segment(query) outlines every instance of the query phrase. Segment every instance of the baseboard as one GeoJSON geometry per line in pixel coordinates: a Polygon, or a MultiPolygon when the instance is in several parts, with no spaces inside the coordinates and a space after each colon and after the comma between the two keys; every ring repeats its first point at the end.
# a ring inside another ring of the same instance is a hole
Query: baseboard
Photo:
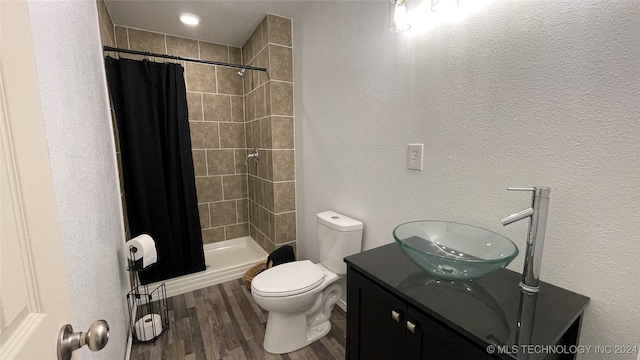
{"type": "Polygon", "coordinates": [[[346,312],[347,310],[347,305],[345,300],[341,299],[336,303],[338,307],[342,309],[342,310],[346,312]]]}

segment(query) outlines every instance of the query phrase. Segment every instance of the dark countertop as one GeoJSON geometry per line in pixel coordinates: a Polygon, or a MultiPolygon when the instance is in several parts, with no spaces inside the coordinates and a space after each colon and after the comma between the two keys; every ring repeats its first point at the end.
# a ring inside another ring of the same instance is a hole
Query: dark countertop
{"type": "MultiPolygon", "coordinates": [[[[483,348],[490,344],[511,346],[516,344],[516,332],[521,291],[518,285],[521,279],[521,274],[505,269],[496,271],[481,278],[465,282],[438,280],[420,269],[404,255],[396,242],[344,258],[346,263],[352,268],[375,281],[382,287],[398,296],[410,304],[446,324],[483,348]]],[[[554,345],[581,314],[589,303],[589,298],[541,281],[535,304],[535,314],[533,322],[531,345],[554,345]]],[[[542,358],[544,354],[538,356],[531,354],[531,359],[542,358]]]]}

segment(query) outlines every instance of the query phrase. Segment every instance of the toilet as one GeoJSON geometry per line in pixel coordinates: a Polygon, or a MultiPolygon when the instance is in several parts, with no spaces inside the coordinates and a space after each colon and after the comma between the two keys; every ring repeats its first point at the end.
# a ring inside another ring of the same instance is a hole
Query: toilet
{"type": "Polygon", "coordinates": [[[251,282],[251,293],[258,306],[269,312],[263,346],[267,352],[277,354],[287,353],[300,349],[325,336],[331,330],[330,317],[333,307],[342,297],[342,286],[337,281],[346,275],[346,265],[343,258],[361,251],[363,226],[361,222],[331,211],[327,211],[317,214],[317,236],[319,243],[320,263],[316,264],[308,260],[295,261],[279,265],[266,270],[256,276],[251,282]]]}

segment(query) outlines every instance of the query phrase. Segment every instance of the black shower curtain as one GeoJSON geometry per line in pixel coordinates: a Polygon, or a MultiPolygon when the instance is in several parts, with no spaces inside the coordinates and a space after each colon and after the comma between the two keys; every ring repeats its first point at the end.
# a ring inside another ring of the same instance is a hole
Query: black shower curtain
{"type": "Polygon", "coordinates": [[[155,241],[159,259],[156,264],[139,273],[140,281],[144,284],[205,270],[205,265],[200,222],[198,212],[184,77],[184,69],[178,64],[118,59],[106,57],[107,78],[119,132],[125,192],[130,232],[133,237],[143,233],[151,235],[155,241]]]}

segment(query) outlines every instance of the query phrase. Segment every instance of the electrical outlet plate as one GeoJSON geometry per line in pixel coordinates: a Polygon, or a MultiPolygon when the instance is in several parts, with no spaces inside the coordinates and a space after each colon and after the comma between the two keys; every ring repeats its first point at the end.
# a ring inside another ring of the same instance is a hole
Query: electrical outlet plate
{"type": "Polygon", "coordinates": [[[423,171],[423,144],[409,144],[407,152],[407,168],[412,170],[416,170],[423,171]]]}

